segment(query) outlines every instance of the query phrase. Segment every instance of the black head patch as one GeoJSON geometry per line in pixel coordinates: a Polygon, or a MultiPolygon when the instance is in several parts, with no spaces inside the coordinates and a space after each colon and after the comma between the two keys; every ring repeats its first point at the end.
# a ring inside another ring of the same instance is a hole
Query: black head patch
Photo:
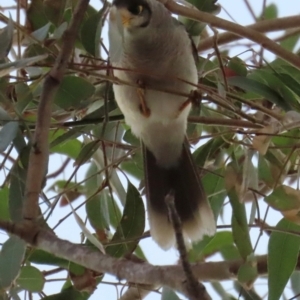
{"type": "Polygon", "coordinates": [[[114,0],[113,3],[117,8],[121,8],[126,9],[133,15],[138,16],[144,14],[142,15],[147,15],[147,21],[146,21],[139,26],[142,27],[146,27],[148,24],[150,20],[151,14],[152,12],[150,7],[147,1],[143,0],[114,0]]]}

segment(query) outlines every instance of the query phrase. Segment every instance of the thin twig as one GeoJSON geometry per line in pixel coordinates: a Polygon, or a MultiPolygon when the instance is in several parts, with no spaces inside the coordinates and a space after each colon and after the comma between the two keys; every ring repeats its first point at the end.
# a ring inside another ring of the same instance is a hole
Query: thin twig
{"type": "Polygon", "coordinates": [[[211,126],[220,126],[238,128],[239,128],[260,129],[264,127],[263,125],[242,120],[235,119],[217,118],[212,117],[196,116],[189,116],[188,118],[188,122],[193,123],[199,123],[211,126]]]}
{"type": "Polygon", "coordinates": [[[176,209],[174,199],[174,192],[170,191],[165,198],[165,202],[167,206],[169,214],[169,219],[170,219],[174,229],[179,253],[183,270],[186,277],[186,281],[184,285],[186,286],[186,290],[190,300],[202,300],[211,299],[207,293],[205,288],[195,277],[192,271],[191,265],[188,260],[188,256],[186,248],[182,231],[182,224],[179,216],[176,209]]]}

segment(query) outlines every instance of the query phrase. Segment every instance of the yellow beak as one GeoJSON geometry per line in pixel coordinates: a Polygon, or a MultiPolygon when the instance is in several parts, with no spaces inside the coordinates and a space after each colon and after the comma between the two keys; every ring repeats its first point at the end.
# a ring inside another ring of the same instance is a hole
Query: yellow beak
{"type": "Polygon", "coordinates": [[[133,18],[131,14],[128,10],[124,9],[120,9],[119,11],[121,16],[122,23],[124,27],[129,27],[132,19],[133,18]]]}

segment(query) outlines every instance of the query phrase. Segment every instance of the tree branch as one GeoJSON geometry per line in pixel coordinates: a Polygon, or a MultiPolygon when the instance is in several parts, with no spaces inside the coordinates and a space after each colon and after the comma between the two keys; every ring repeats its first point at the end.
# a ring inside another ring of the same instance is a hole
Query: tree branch
{"type": "Polygon", "coordinates": [[[26,181],[25,200],[23,210],[23,219],[34,220],[39,216],[39,208],[38,201],[43,182],[46,174],[49,154],[48,136],[49,132],[53,99],[55,95],[63,76],[73,49],[79,28],[85,12],[89,4],[89,0],[83,0],[79,1],[68,29],[66,30],[62,39],[63,43],[61,51],[56,60],[55,64],[45,79],[38,109],[36,129],[31,149],[29,161],[28,170],[26,181]]]}
{"type": "MultiPolygon", "coordinates": [[[[300,21],[300,16],[291,16],[287,17],[261,21],[251,25],[243,27],[246,29],[255,30],[262,33],[275,31],[282,30],[299,27],[300,21]]],[[[243,38],[243,36],[238,35],[232,32],[226,32],[218,34],[218,45],[223,45],[243,38]]],[[[214,37],[209,37],[200,41],[198,47],[198,51],[203,51],[208,50],[212,48],[214,44],[214,37]]]]}
{"type": "Polygon", "coordinates": [[[160,0],[171,12],[194,20],[206,23],[213,27],[224,29],[244,38],[246,38],[255,42],[271,52],[285,60],[296,67],[300,69],[300,57],[286,50],[282,47],[264,35],[257,31],[223,19],[217,17],[211,14],[200,11],[199,10],[185,7],[176,3],[172,0],[160,0]]]}
{"type": "MultiPolygon", "coordinates": [[[[186,278],[181,265],[154,266],[144,261],[141,268],[141,263],[130,260],[124,258],[118,259],[94,250],[87,246],[74,244],[68,241],[59,239],[55,234],[48,230],[41,229],[32,222],[23,222],[15,224],[11,222],[0,221],[0,228],[11,234],[15,234],[30,244],[37,248],[53,254],[57,256],[73,262],[100,273],[107,273],[115,276],[120,279],[125,279],[130,282],[140,284],[159,286],[164,285],[181,292],[185,292],[184,282],[186,278]]],[[[196,279],[200,281],[219,281],[236,279],[239,268],[245,262],[241,259],[228,261],[191,264],[192,271],[196,279]]],[[[256,256],[257,263],[258,275],[265,275],[267,272],[267,255],[256,256]]],[[[300,257],[296,266],[300,269],[300,257]]]]}

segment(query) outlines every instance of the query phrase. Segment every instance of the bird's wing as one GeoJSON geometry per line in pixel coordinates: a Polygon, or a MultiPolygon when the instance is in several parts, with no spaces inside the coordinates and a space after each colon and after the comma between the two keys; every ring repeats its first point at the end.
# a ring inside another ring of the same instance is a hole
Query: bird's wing
{"type": "Polygon", "coordinates": [[[186,28],[183,23],[178,20],[179,19],[173,18],[173,21],[176,26],[179,26],[183,28],[187,33],[191,42],[191,49],[195,62],[196,66],[199,61],[198,51],[194,41],[191,35],[187,32],[186,28]]]}

